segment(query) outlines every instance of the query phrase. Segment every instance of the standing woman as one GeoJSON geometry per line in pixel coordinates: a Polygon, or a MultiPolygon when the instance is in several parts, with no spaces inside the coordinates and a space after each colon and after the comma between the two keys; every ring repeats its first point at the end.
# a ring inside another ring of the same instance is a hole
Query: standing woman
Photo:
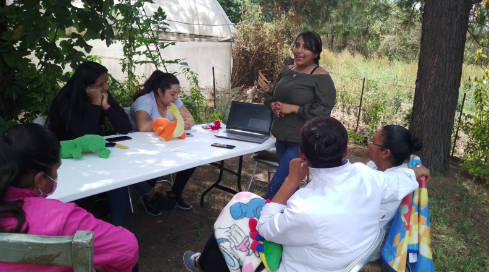
{"type": "Polygon", "coordinates": [[[266,199],[272,199],[280,188],[289,172],[289,162],[293,159],[299,157],[299,145],[300,139],[299,132],[302,125],[307,121],[319,116],[330,116],[336,97],[336,91],[332,80],[328,72],[323,68],[319,66],[319,61],[322,50],[322,42],[320,37],[316,32],[308,31],[299,34],[295,39],[292,51],[296,65],[287,66],[279,73],[274,90],[270,93],[266,93],[264,104],[272,110],[274,114],[272,133],[276,140],[276,150],[279,166],[271,181],[266,199]]]}
{"type": "MultiPolygon", "coordinates": [[[[108,135],[108,122],[118,134],[127,134],[131,129],[131,124],[125,111],[110,93],[107,81],[107,68],[95,62],[85,62],[76,68],[75,72],[53,101],[46,123],[47,128],[53,132],[61,140],[71,140],[89,134],[95,134],[103,136],[108,135]]],[[[132,185],[142,197],[142,203],[147,213],[153,216],[160,216],[162,212],[171,211],[176,208],[176,203],[168,199],[153,189],[145,182],[141,182],[132,185]]],[[[128,197],[128,191],[125,186],[108,192],[110,204],[111,222],[117,226],[124,226],[125,212],[128,197]]]]}
{"type": "MultiPolygon", "coordinates": [[[[179,81],[175,75],[156,70],[152,74],[141,87],[133,96],[133,103],[130,109],[130,120],[134,131],[149,132],[153,132],[152,124],[155,119],[163,117],[175,122],[174,116],[170,114],[167,109],[172,103],[176,105],[184,121],[184,129],[190,129],[194,124],[194,120],[192,116],[178,96],[180,91],[180,86],[179,81]]],[[[177,202],[177,207],[181,209],[188,210],[192,209],[192,205],[181,197],[185,186],[192,175],[196,168],[190,168],[177,173],[175,181],[171,191],[167,191],[168,198],[177,202]]]]}

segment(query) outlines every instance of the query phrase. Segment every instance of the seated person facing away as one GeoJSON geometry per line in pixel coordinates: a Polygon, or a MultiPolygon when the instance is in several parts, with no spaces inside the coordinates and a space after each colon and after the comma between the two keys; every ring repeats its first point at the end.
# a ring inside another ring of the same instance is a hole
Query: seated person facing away
{"type": "MultiPolygon", "coordinates": [[[[403,172],[407,167],[407,163],[409,163],[410,155],[415,151],[421,150],[423,146],[422,141],[418,138],[414,138],[406,128],[398,125],[387,125],[376,132],[369,144],[369,157],[371,160],[367,164],[370,168],[388,173],[399,172],[403,172]]],[[[393,200],[395,201],[382,202],[380,209],[380,227],[384,228],[387,234],[389,231],[394,217],[400,205],[401,200],[393,200]]],[[[372,258],[372,261],[379,260],[382,249],[381,247],[372,258]]]]}
{"type": "MultiPolygon", "coordinates": [[[[58,176],[57,171],[61,164],[60,151],[60,142],[52,132],[37,124],[15,125],[0,137],[0,198],[0,232],[17,233],[23,233],[35,235],[58,236],[74,235],[78,230],[92,231],[94,235],[94,266],[97,271],[132,271],[138,260],[138,243],[134,235],[124,228],[115,226],[94,218],[93,215],[78,207],[73,203],[64,203],[60,201],[45,198],[56,190],[58,176]]],[[[0,271],[73,271],[72,267],[51,266],[17,263],[0,262],[0,271]]]]}
{"type": "MultiPolygon", "coordinates": [[[[129,118],[124,110],[110,93],[107,81],[107,68],[95,62],[85,62],[80,65],[64,87],[60,91],[53,101],[46,122],[46,127],[52,131],[61,140],[71,140],[89,134],[107,135],[107,119],[118,134],[127,134],[131,129],[129,118]]],[[[161,194],[155,191],[144,181],[133,185],[142,197],[142,204],[149,215],[160,216],[162,211],[173,211],[176,207],[176,203],[172,200],[167,199],[161,194]]],[[[128,191],[125,186],[108,192],[110,204],[111,222],[117,226],[123,226],[128,197],[128,191]]]]}
{"type": "MultiPolygon", "coordinates": [[[[174,115],[169,114],[168,109],[172,103],[176,105],[180,112],[184,121],[184,128],[189,129],[193,127],[194,123],[194,119],[178,97],[180,90],[179,80],[172,73],[164,73],[159,70],[155,70],[152,74],[136,93],[133,97],[134,102],[130,109],[130,121],[134,131],[149,132],[153,132],[152,124],[154,119],[163,117],[171,121],[175,121],[174,115]]],[[[171,191],[167,192],[168,198],[177,202],[177,206],[181,209],[188,210],[192,209],[192,205],[181,197],[185,186],[189,180],[196,168],[192,168],[178,172],[173,186],[171,191]]]]}
{"type": "MultiPolygon", "coordinates": [[[[307,122],[300,130],[300,157],[291,161],[288,176],[271,202],[263,206],[257,227],[259,234],[267,240],[283,245],[282,259],[277,271],[325,271],[332,272],[341,271],[356,258],[366,251],[375,239],[379,226],[379,214],[381,203],[400,200],[415,190],[418,186],[416,178],[424,175],[429,177],[429,171],[425,168],[416,168],[393,172],[383,172],[374,170],[361,163],[352,164],[346,159],[348,136],[346,129],[339,121],[331,117],[317,117],[307,122]],[[297,190],[309,171],[312,181],[304,188],[297,190]]],[[[224,257],[219,258],[205,251],[217,249],[209,243],[217,244],[217,240],[211,236],[202,254],[189,252],[184,255],[184,262],[190,271],[227,271],[224,257]],[[186,261],[185,256],[191,259],[186,261]]]]}

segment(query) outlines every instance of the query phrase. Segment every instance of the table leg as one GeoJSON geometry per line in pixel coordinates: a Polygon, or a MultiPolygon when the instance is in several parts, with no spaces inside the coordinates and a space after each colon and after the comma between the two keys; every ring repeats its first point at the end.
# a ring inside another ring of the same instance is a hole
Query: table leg
{"type": "Polygon", "coordinates": [[[240,156],[239,159],[238,171],[236,172],[228,169],[224,167],[224,160],[219,163],[212,163],[210,164],[220,169],[219,176],[216,182],[211,185],[201,196],[201,201],[200,205],[204,207],[204,198],[206,194],[214,188],[215,188],[228,192],[232,194],[235,194],[242,191],[241,186],[241,176],[242,166],[243,156],[240,156]],[[238,191],[236,191],[230,188],[223,186],[219,184],[221,182],[224,171],[225,171],[234,175],[237,176],[237,187],[238,191]]]}

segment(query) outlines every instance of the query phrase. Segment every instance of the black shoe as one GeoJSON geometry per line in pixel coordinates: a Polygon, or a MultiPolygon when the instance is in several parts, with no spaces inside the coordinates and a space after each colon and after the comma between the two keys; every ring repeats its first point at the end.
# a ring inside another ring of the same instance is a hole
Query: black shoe
{"type": "Polygon", "coordinates": [[[147,198],[143,196],[142,198],[141,196],[141,202],[146,212],[150,215],[154,216],[158,216],[162,214],[160,210],[149,200],[147,200],[147,198]]]}
{"type": "Polygon", "coordinates": [[[177,207],[184,210],[189,210],[193,208],[193,207],[190,203],[186,201],[180,196],[178,196],[174,194],[170,191],[167,191],[167,198],[172,200],[176,202],[177,203],[177,207]],[[172,195],[174,196],[171,196],[172,195]]]}
{"type": "Polygon", "coordinates": [[[175,210],[177,206],[177,204],[175,201],[165,197],[160,193],[158,192],[156,192],[152,200],[149,201],[153,206],[157,208],[162,212],[169,212],[175,210]]]}

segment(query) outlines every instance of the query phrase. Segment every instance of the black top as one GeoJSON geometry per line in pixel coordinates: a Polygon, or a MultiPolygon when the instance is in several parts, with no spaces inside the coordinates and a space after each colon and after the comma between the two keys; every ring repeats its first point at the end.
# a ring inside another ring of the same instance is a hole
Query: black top
{"type": "Polygon", "coordinates": [[[110,108],[104,111],[101,106],[91,104],[87,106],[84,117],[77,115],[73,115],[70,124],[70,128],[61,135],[57,135],[60,139],[58,140],[71,140],[88,134],[107,135],[104,126],[105,117],[106,117],[116,132],[120,134],[126,134],[130,131],[131,125],[125,112],[119,112],[114,105],[114,104],[118,102],[113,99],[109,99],[110,108]]]}

